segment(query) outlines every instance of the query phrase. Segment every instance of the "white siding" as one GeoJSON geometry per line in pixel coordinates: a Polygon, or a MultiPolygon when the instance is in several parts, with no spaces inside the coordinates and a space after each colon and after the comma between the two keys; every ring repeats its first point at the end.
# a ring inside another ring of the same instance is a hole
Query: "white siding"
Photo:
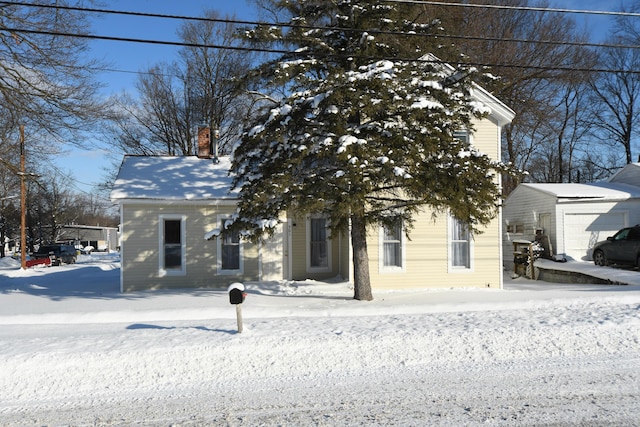
{"type": "Polygon", "coordinates": [[[564,244],[563,252],[569,257],[575,260],[588,261],[592,260],[592,248],[598,241],[605,240],[607,236],[613,235],[618,230],[624,227],[628,223],[627,216],[627,212],[618,211],[614,212],[605,212],[598,213],[574,212],[565,212],[564,217],[564,237],[562,240],[564,244]]]}
{"type": "Polygon", "coordinates": [[[551,225],[550,230],[543,230],[548,235],[553,248],[557,248],[555,226],[556,228],[557,218],[555,214],[555,204],[556,198],[551,195],[531,188],[526,186],[520,185],[514,190],[504,202],[503,213],[503,234],[502,238],[503,250],[503,264],[506,269],[513,269],[513,242],[516,240],[533,240],[535,236],[535,231],[539,224],[539,216],[542,214],[551,214],[551,225]],[[510,224],[512,226],[519,223],[523,228],[522,233],[515,234],[508,232],[510,224]]]}
{"type": "Polygon", "coordinates": [[[591,249],[596,242],[604,240],[620,228],[637,223],[640,218],[640,201],[633,199],[626,201],[615,202],[609,201],[590,201],[563,203],[559,204],[557,215],[559,219],[557,230],[559,237],[556,253],[564,253],[578,261],[591,261],[591,249]]]}
{"type": "Polygon", "coordinates": [[[622,183],[640,187],[640,164],[628,164],[621,170],[612,177],[609,181],[616,183],[622,183]]]}

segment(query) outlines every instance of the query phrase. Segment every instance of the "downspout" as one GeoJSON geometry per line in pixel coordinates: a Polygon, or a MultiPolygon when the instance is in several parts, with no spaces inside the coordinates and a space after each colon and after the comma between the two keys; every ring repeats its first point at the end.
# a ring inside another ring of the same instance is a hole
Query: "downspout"
{"type": "Polygon", "coordinates": [[[287,262],[286,280],[292,280],[292,266],[293,262],[292,257],[293,259],[292,250],[292,221],[290,217],[287,220],[286,234],[287,244],[287,262]]]}
{"type": "MultiPolygon", "coordinates": [[[[120,269],[120,293],[124,293],[124,282],[123,284],[124,278],[123,273],[125,264],[124,259],[124,244],[123,246],[120,241],[120,264],[121,262],[120,269]]],[[[124,216],[124,204],[120,202],[120,239],[124,234],[124,220],[123,222],[124,216]]]]}
{"type": "Polygon", "coordinates": [[[262,257],[262,242],[260,239],[258,242],[258,282],[260,283],[262,282],[263,274],[263,269],[262,262],[263,264],[262,257]]]}
{"type": "MultiPolygon", "coordinates": [[[[504,263],[503,254],[503,233],[502,202],[501,200],[498,210],[498,227],[499,249],[498,275],[499,279],[499,289],[503,290],[504,286],[504,270],[503,261],[504,263]]],[[[497,130],[497,138],[498,143],[497,145],[498,159],[496,160],[501,161],[501,131],[502,127],[498,125],[497,130]]],[[[502,178],[501,174],[498,174],[498,187],[500,192],[501,198],[503,189],[502,186],[502,178]]]]}

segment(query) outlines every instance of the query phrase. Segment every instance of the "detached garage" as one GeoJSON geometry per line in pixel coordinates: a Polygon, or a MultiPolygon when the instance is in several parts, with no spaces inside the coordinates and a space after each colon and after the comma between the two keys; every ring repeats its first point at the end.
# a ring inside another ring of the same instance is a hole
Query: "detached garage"
{"type": "Polygon", "coordinates": [[[640,181],[638,186],[620,182],[613,182],[615,175],[610,181],[590,184],[562,183],[536,184],[522,184],[515,189],[505,201],[503,209],[503,265],[508,269],[513,268],[513,242],[525,240],[534,240],[537,229],[541,229],[550,239],[552,254],[563,254],[568,258],[578,261],[591,261],[591,251],[596,242],[604,240],[622,227],[640,223],[640,181]]]}

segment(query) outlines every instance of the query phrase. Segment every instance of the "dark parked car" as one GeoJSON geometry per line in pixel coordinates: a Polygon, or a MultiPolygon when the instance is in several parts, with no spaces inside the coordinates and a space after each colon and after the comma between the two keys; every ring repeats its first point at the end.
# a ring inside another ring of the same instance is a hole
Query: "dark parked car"
{"type": "Polygon", "coordinates": [[[640,267],[640,224],[632,227],[623,228],[614,235],[607,238],[607,240],[596,243],[593,250],[593,259],[595,264],[599,266],[605,266],[609,264],[621,264],[640,267]]]}
{"type": "Polygon", "coordinates": [[[50,257],[52,265],[59,265],[62,263],[72,264],[76,262],[77,258],[77,253],[75,247],[70,245],[57,244],[59,245],[46,245],[40,246],[38,250],[33,255],[34,258],[38,259],[50,257]]]}

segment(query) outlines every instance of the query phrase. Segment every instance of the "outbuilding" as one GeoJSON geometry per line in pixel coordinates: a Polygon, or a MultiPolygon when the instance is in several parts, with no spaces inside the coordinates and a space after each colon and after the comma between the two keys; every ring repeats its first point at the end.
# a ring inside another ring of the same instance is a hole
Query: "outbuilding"
{"type": "Polygon", "coordinates": [[[529,240],[534,241],[537,229],[548,237],[553,254],[560,254],[577,261],[591,261],[594,244],[612,235],[621,228],[640,223],[640,181],[640,164],[630,164],[605,182],[587,184],[573,183],[527,183],[519,185],[505,200],[503,210],[503,263],[506,268],[512,267],[514,258],[513,248],[516,241],[529,240]]]}

